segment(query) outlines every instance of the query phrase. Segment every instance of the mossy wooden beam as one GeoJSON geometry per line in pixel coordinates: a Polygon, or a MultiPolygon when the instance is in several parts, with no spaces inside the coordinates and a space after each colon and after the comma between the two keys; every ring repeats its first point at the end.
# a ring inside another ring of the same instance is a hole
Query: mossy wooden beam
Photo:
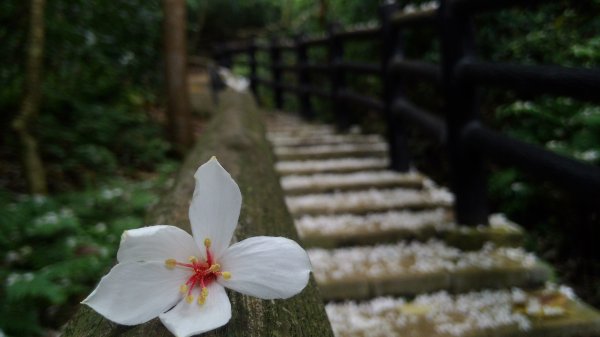
{"type": "MultiPolygon", "coordinates": [[[[256,106],[250,95],[226,91],[221,94],[218,112],[186,158],[170,191],[163,196],[161,202],[149,212],[147,224],[172,224],[189,231],[188,209],[194,186],[193,172],[214,154],[239,184],[243,197],[243,203],[238,227],[234,237],[237,241],[256,235],[283,236],[299,241],[290,216],[284,203],[281,189],[274,169],[272,152],[264,136],[264,115],[256,106]]],[[[263,300],[228,291],[232,306],[232,318],[226,326],[203,335],[208,337],[227,336],[270,337],[333,336],[320,295],[312,278],[302,293],[288,300],[263,300]]],[[[147,337],[172,336],[157,319],[132,327],[119,326],[107,320],[87,307],[82,306],[65,327],[63,336],[128,337],[147,337]]]]}

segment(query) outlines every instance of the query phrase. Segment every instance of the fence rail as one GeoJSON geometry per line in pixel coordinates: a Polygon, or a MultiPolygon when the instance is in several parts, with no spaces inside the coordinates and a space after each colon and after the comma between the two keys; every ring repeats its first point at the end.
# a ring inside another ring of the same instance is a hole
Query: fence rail
{"type": "Polygon", "coordinates": [[[300,113],[309,119],[314,115],[311,103],[312,96],[331,100],[338,127],[345,128],[351,124],[345,107],[350,103],[381,112],[388,126],[387,137],[390,147],[391,168],[400,171],[408,170],[410,165],[404,130],[410,125],[417,125],[438,142],[444,144],[448,152],[457,221],[471,226],[487,222],[485,160],[513,165],[548,179],[593,200],[600,200],[600,168],[556,154],[541,147],[516,140],[488,128],[481,123],[479,117],[478,88],[501,87],[528,94],[562,95],[595,102],[600,99],[600,71],[596,69],[581,69],[542,65],[526,65],[488,62],[476,59],[473,18],[481,12],[492,12],[511,6],[530,7],[542,1],[536,0],[441,0],[437,8],[405,13],[394,2],[380,6],[379,24],[345,29],[335,25],[322,35],[309,37],[298,35],[293,40],[271,41],[267,48],[258,48],[255,41],[224,45],[216,50],[216,57],[222,65],[230,66],[233,55],[247,55],[250,64],[252,88],[256,95],[258,85],[265,85],[273,90],[275,104],[280,110],[283,106],[284,91],[298,95],[300,113]],[[422,29],[424,26],[437,29],[441,47],[440,64],[404,58],[403,33],[410,29],[422,29]],[[403,94],[406,81],[413,78],[429,81],[441,88],[444,103],[443,118],[416,105],[403,94]],[[344,44],[359,39],[378,42],[381,57],[378,64],[344,60],[344,44]],[[346,87],[348,74],[374,76],[381,80],[383,91],[380,97],[370,97],[353,92],[346,87]],[[271,79],[257,77],[256,52],[260,49],[269,52],[271,79]],[[327,62],[318,63],[309,60],[308,50],[315,47],[326,48],[329,56],[327,62]],[[329,78],[330,85],[324,88],[310,80],[315,72],[329,78]],[[281,52],[295,53],[297,63],[292,65],[281,63],[281,52]],[[282,71],[297,74],[297,85],[282,83],[282,71]]]}

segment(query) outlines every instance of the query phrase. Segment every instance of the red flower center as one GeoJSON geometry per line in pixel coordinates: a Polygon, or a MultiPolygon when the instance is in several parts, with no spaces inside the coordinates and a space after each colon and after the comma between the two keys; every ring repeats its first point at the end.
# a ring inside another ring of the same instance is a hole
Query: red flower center
{"type": "Polygon", "coordinates": [[[180,292],[186,294],[185,298],[188,303],[192,303],[194,299],[192,291],[196,286],[200,287],[201,292],[198,298],[198,304],[204,304],[208,295],[208,291],[207,286],[215,280],[219,275],[228,280],[232,275],[228,272],[224,272],[220,270],[220,265],[216,263],[210,250],[211,242],[207,237],[204,242],[206,249],[206,261],[202,261],[194,256],[189,256],[189,263],[184,263],[177,261],[174,259],[167,259],[164,264],[169,268],[181,267],[190,269],[192,273],[185,283],[180,286],[180,292]]]}

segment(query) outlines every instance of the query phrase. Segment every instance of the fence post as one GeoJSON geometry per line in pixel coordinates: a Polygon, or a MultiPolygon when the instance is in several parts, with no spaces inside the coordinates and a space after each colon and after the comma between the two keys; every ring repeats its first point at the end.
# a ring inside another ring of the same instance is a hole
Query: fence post
{"type": "Polygon", "coordinates": [[[344,49],[342,40],[337,33],[340,29],[339,24],[331,24],[328,29],[329,51],[329,58],[332,104],[336,125],[339,130],[345,130],[350,126],[349,115],[340,94],[346,88],[346,78],[344,70],[339,66],[343,59],[344,49]]]}
{"type": "Polygon", "coordinates": [[[256,101],[258,102],[258,98],[257,81],[256,82],[257,76],[256,51],[256,43],[254,38],[252,38],[249,43],[247,51],[248,53],[248,60],[250,68],[250,87],[256,101]]]}
{"type": "Polygon", "coordinates": [[[314,118],[314,112],[311,105],[310,96],[308,90],[310,83],[309,73],[306,67],[308,62],[307,47],[304,43],[304,35],[301,33],[295,36],[296,65],[297,69],[297,81],[299,89],[298,94],[298,98],[300,113],[303,117],[310,120],[310,119],[314,118]]]}
{"type": "Polygon", "coordinates": [[[225,59],[224,45],[220,44],[218,44],[213,47],[212,53],[213,51],[213,57],[215,60],[217,65],[221,67],[225,67],[224,62],[225,64],[224,57],[225,59]]]}
{"type": "Polygon", "coordinates": [[[226,44],[220,44],[215,48],[215,52],[214,53],[217,60],[217,64],[221,67],[227,68],[231,68],[232,62],[230,49],[229,51],[229,45],[225,43],[226,44]]]}
{"type": "Polygon", "coordinates": [[[283,92],[281,86],[281,82],[282,74],[280,66],[281,64],[281,50],[278,45],[278,41],[277,38],[272,38],[270,41],[270,53],[271,65],[272,79],[273,83],[272,86],[274,98],[275,107],[280,110],[283,108],[283,92]]]}
{"type": "Polygon", "coordinates": [[[468,124],[475,123],[479,120],[477,91],[473,85],[466,83],[456,76],[456,68],[458,64],[474,56],[474,32],[472,20],[468,15],[457,13],[452,7],[452,2],[448,0],[441,0],[439,12],[442,59],[443,90],[445,98],[445,112],[448,131],[448,140],[452,186],[456,198],[455,205],[456,218],[459,224],[470,225],[487,224],[488,217],[486,194],[487,190],[483,159],[481,154],[469,149],[462,136],[462,132],[468,124]]]}
{"type": "Polygon", "coordinates": [[[388,69],[390,62],[395,58],[403,57],[403,53],[404,41],[398,28],[394,27],[391,21],[391,17],[399,8],[397,3],[393,2],[388,2],[380,6],[379,11],[379,15],[381,27],[381,77],[383,85],[384,118],[386,119],[387,129],[387,139],[389,147],[390,164],[390,168],[396,171],[407,172],[410,168],[410,158],[406,140],[406,136],[401,123],[400,117],[392,111],[392,106],[395,99],[404,96],[404,91],[402,78],[394,75],[388,69]]]}

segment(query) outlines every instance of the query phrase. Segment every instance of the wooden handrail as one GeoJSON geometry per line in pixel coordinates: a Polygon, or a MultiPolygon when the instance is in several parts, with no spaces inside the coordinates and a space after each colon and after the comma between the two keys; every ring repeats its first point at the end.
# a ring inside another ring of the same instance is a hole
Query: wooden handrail
{"type": "MultiPolygon", "coordinates": [[[[250,94],[242,94],[226,90],[220,97],[219,112],[205,130],[185,160],[170,191],[163,196],[159,204],[149,211],[146,224],[173,224],[189,232],[188,209],[194,186],[193,175],[199,164],[206,162],[211,156],[216,155],[221,163],[232,175],[241,189],[243,201],[239,224],[234,236],[237,241],[256,235],[283,236],[299,241],[293,222],[287,210],[277,175],[274,170],[274,158],[264,135],[264,115],[257,108],[250,94]]],[[[265,337],[286,336],[294,337],[333,336],[321,298],[312,277],[310,283],[299,295],[287,300],[263,300],[228,291],[232,306],[232,320],[223,327],[202,335],[208,337],[233,336],[265,337]]],[[[107,320],[87,307],[82,306],[64,329],[63,337],[100,336],[154,337],[171,335],[157,318],[143,324],[131,327],[119,326],[107,320]]]]}

